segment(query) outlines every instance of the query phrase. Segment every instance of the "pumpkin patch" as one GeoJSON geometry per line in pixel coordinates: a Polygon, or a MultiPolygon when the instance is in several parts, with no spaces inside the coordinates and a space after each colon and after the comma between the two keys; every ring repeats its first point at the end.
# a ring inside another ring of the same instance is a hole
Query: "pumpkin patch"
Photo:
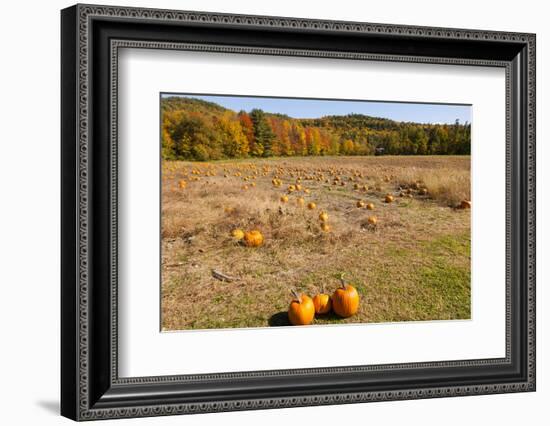
{"type": "MultiPolygon", "coordinates": [[[[426,159],[414,156],[404,158],[320,157],[242,160],[211,163],[163,162],[162,190],[162,240],[163,326],[169,329],[243,327],[265,327],[273,325],[312,325],[395,321],[404,318],[427,318],[421,301],[415,292],[410,280],[415,279],[427,286],[438,277],[430,273],[421,279],[415,274],[426,273],[422,268],[433,265],[430,252],[437,253],[438,273],[459,289],[469,289],[462,281],[456,283],[451,280],[462,278],[460,271],[450,277],[445,275],[445,261],[452,262],[453,268],[469,268],[469,252],[455,252],[469,247],[468,240],[458,240],[460,244],[449,244],[444,240],[444,251],[433,245],[440,239],[458,238],[470,228],[470,193],[465,190],[450,201],[441,199],[440,187],[425,176],[417,179],[411,171],[420,161],[419,173],[437,174],[439,170],[460,169],[444,158],[426,159]],[[351,281],[338,284],[330,282],[334,270],[347,271],[351,281]],[[287,295],[289,286],[297,286],[300,297],[287,295]],[[367,282],[369,290],[367,297],[363,292],[367,282]],[[399,162],[411,166],[402,170],[399,162]],[[316,286],[324,282],[326,290],[316,286]],[[438,167],[430,169],[432,162],[438,167]]],[[[460,293],[449,296],[437,293],[442,303],[434,308],[433,318],[468,318],[469,299],[460,293]]],[[[461,160],[464,173],[461,182],[469,176],[466,161],[461,160]]],[[[429,291],[444,291],[446,286],[434,286],[429,291]]]]}

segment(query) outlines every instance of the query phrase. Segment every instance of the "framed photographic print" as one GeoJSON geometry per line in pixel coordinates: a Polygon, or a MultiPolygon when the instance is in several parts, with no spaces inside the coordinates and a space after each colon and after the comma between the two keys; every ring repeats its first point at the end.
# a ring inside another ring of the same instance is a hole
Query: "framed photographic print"
{"type": "Polygon", "coordinates": [[[76,5],[61,12],[62,36],[62,414],[74,420],[85,420],[529,391],[535,391],[535,38],[533,34],[84,5],[76,5]]]}

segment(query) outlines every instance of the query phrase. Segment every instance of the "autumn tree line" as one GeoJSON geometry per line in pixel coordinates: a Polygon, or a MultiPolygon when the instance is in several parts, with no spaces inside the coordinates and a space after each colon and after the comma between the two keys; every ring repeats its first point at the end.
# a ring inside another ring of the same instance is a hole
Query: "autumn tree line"
{"type": "Polygon", "coordinates": [[[237,112],[224,108],[217,104],[194,98],[168,97],[161,100],[161,124],[162,154],[164,159],[205,161],[232,158],[287,156],[354,155],[470,155],[471,124],[467,123],[462,124],[457,121],[453,124],[426,124],[402,122],[356,114],[341,116],[328,116],[316,119],[295,119],[282,114],[267,113],[259,109],[237,112]]]}

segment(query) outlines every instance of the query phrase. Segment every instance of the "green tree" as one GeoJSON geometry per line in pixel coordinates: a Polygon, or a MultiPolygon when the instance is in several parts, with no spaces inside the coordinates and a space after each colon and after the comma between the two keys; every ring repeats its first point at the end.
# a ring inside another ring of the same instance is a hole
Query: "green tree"
{"type": "Polygon", "coordinates": [[[415,130],[412,137],[413,149],[413,154],[424,155],[428,152],[428,138],[423,128],[419,126],[415,130]]]}
{"type": "Polygon", "coordinates": [[[254,126],[254,136],[256,144],[256,151],[254,154],[259,156],[268,157],[272,155],[272,143],[275,136],[267,120],[264,112],[260,109],[254,109],[249,113],[254,126]]]}

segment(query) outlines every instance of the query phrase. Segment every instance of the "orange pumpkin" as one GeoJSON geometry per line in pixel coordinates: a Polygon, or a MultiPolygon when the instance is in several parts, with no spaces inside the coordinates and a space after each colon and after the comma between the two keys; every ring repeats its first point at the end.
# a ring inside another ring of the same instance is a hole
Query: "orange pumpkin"
{"type": "Polygon", "coordinates": [[[353,315],[358,311],[359,305],[359,295],[356,289],[352,285],[346,284],[342,276],[341,281],[341,286],[336,289],[332,297],[332,307],[335,313],[341,317],[345,318],[349,317],[353,315]]]}
{"type": "Polygon", "coordinates": [[[264,241],[264,238],[260,231],[256,230],[252,230],[244,233],[244,237],[243,240],[245,245],[249,247],[258,247],[262,245],[264,241]]]}
{"type": "Polygon", "coordinates": [[[331,229],[330,225],[326,222],[322,222],[321,224],[321,228],[323,232],[330,232],[331,230],[331,229]]]}
{"type": "Polygon", "coordinates": [[[374,210],[374,204],[372,203],[368,203],[366,206],[367,209],[370,210],[374,210]]]}
{"type": "Polygon", "coordinates": [[[323,211],[319,215],[319,220],[322,222],[327,222],[328,220],[328,213],[327,213],[323,211]]]}
{"type": "Polygon", "coordinates": [[[300,198],[297,199],[296,202],[297,200],[297,205],[301,207],[302,206],[304,206],[305,202],[305,200],[304,199],[300,197],[300,198]]]}
{"type": "Polygon", "coordinates": [[[245,233],[240,229],[235,229],[231,232],[231,236],[237,241],[239,241],[243,239],[245,235],[245,233]]]}
{"type": "Polygon", "coordinates": [[[280,201],[283,203],[289,202],[288,201],[288,196],[284,195],[280,197],[280,201]]]}
{"type": "Polygon", "coordinates": [[[465,200],[463,200],[460,205],[460,208],[465,209],[470,209],[471,207],[471,201],[465,200]]]}
{"type": "Polygon", "coordinates": [[[377,224],[377,220],[376,216],[369,216],[367,220],[370,225],[375,225],[377,224]]]}
{"type": "Polygon", "coordinates": [[[392,195],[388,194],[387,194],[385,198],[385,202],[388,203],[392,203],[394,201],[394,197],[392,195]]]}
{"type": "Polygon", "coordinates": [[[307,204],[308,209],[312,210],[316,208],[316,204],[314,202],[310,202],[309,204],[308,202],[308,206],[307,204]]]}
{"type": "Polygon", "coordinates": [[[304,294],[299,294],[294,291],[292,293],[294,297],[290,304],[288,311],[288,317],[291,324],[296,325],[306,325],[310,324],[313,320],[315,315],[315,307],[313,302],[311,298],[304,294]]]}
{"type": "Polygon", "coordinates": [[[360,200],[358,201],[357,201],[356,205],[358,208],[362,208],[365,207],[365,202],[360,200]]]}
{"type": "Polygon", "coordinates": [[[330,296],[322,291],[322,292],[314,296],[313,301],[313,302],[315,309],[315,313],[318,314],[325,314],[331,311],[332,304],[330,296]]]}

